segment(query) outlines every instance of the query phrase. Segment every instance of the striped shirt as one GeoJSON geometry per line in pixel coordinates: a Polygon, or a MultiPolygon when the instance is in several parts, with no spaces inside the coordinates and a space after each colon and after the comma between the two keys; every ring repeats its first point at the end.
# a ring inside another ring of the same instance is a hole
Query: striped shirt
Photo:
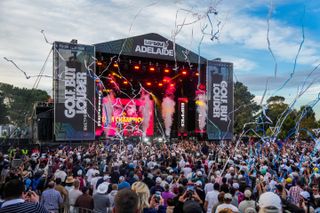
{"type": "Polygon", "coordinates": [[[21,213],[19,212],[28,213],[48,213],[48,212],[42,205],[38,203],[22,202],[23,203],[19,203],[6,206],[2,208],[0,208],[0,213],[21,213]]]}

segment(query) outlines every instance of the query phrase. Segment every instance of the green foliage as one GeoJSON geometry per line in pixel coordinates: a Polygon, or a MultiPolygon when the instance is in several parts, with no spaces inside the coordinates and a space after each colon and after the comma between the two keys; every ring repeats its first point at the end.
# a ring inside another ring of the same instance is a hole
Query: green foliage
{"type": "MultiPolygon", "coordinates": [[[[302,117],[300,124],[300,129],[306,129],[310,132],[312,132],[312,128],[313,129],[318,127],[318,124],[315,117],[315,114],[312,107],[308,106],[301,106],[301,107],[298,113],[300,117],[302,117]]],[[[300,136],[304,138],[307,137],[307,133],[304,131],[300,133],[300,136]]]]}
{"type": "MultiPolygon", "coordinates": [[[[266,126],[272,128],[280,128],[280,131],[278,135],[274,135],[280,138],[285,138],[288,136],[289,132],[293,130],[295,127],[296,122],[297,114],[296,110],[290,110],[288,104],[284,103],[285,102],[285,98],[281,96],[272,96],[267,100],[268,106],[267,115],[273,123],[266,126]]],[[[268,131],[269,134],[272,135],[273,131],[268,131]]]]}
{"type": "Polygon", "coordinates": [[[245,124],[250,122],[254,122],[255,118],[254,119],[254,115],[260,108],[253,100],[255,96],[249,92],[248,88],[242,83],[237,81],[234,85],[234,111],[235,109],[234,118],[234,132],[237,133],[241,133],[245,124]]]}
{"type": "Polygon", "coordinates": [[[4,96],[2,92],[0,92],[0,124],[7,124],[9,121],[7,115],[7,108],[5,104],[4,103],[4,96]]]}
{"type": "Polygon", "coordinates": [[[39,101],[47,101],[49,97],[49,96],[46,91],[35,89],[18,88],[8,84],[0,83],[0,90],[4,95],[4,99],[5,97],[8,101],[7,106],[7,115],[9,116],[10,122],[18,126],[23,126],[26,122],[27,119],[32,115],[33,107],[34,104],[39,101]]]}

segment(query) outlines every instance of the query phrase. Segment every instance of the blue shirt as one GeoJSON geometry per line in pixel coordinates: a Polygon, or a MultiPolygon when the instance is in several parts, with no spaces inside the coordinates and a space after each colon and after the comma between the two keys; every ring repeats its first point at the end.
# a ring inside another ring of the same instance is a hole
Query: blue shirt
{"type": "Polygon", "coordinates": [[[41,204],[49,211],[58,211],[60,206],[63,202],[63,200],[60,193],[57,190],[53,189],[47,189],[42,193],[41,200],[41,204]]]}

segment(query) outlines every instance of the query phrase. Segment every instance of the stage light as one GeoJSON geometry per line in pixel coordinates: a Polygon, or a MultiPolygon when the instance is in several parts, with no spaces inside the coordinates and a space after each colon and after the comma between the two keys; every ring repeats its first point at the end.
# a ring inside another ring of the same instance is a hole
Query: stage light
{"type": "Polygon", "coordinates": [[[164,70],[165,73],[169,73],[170,71],[170,69],[166,68],[164,70]]]}
{"type": "Polygon", "coordinates": [[[134,68],[135,70],[139,70],[140,68],[140,66],[139,65],[135,65],[134,68]]]}
{"type": "Polygon", "coordinates": [[[102,62],[98,61],[97,60],[97,65],[100,66],[102,65],[102,62]]]}
{"type": "Polygon", "coordinates": [[[147,86],[151,86],[152,85],[151,82],[147,82],[146,84],[147,86]]]}
{"type": "Polygon", "coordinates": [[[199,73],[197,72],[194,74],[197,76],[199,76],[199,73]]]}
{"type": "Polygon", "coordinates": [[[182,72],[182,75],[186,76],[184,75],[187,75],[187,71],[186,70],[182,70],[181,74],[182,72]]]}
{"type": "Polygon", "coordinates": [[[109,80],[111,81],[109,82],[113,84],[115,82],[113,80],[109,80]]]}
{"type": "Polygon", "coordinates": [[[170,84],[171,88],[172,87],[176,86],[174,84],[170,84]]]}
{"type": "Polygon", "coordinates": [[[113,66],[113,67],[118,68],[119,67],[118,63],[114,63],[113,66]]]}
{"type": "Polygon", "coordinates": [[[123,81],[123,84],[127,85],[128,83],[128,81],[123,81]]]}
{"type": "Polygon", "coordinates": [[[161,87],[163,86],[163,83],[159,83],[158,86],[161,87]]]}
{"type": "Polygon", "coordinates": [[[155,71],[155,67],[149,67],[149,71],[154,72],[155,71]]]}

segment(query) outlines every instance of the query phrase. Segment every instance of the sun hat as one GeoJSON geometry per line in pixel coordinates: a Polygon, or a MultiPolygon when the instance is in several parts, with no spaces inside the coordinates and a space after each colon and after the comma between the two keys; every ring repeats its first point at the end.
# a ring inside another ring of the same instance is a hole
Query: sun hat
{"type": "Polygon", "coordinates": [[[71,176],[69,176],[69,178],[68,176],[65,182],[65,183],[70,184],[68,183],[73,183],[74,182],[74,178],[71,176]]]}
{"type": "Polygon", "coordinates": [[[272,192],[265,192],[260,196],[258,204],[260,208],[264,208],[273,207],[280,210],[282,209],[282,206],[280,197],[276,194],[272,192]]]}
{"type": "Polygon", "coordinates": [[[98,186],[97,193],[104,194],[108,191],[109,185],[109,183],[105,182],[102,183],[98,186]]]}

